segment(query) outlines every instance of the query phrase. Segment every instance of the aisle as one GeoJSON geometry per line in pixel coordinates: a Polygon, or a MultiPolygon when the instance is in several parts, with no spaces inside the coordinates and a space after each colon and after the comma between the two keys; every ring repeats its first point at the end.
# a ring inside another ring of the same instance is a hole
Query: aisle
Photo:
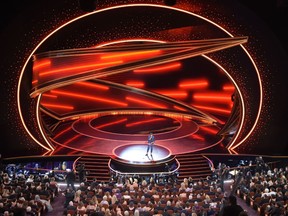
{"type": "Polygon", "coordinates": [[[64,192],[62,190],[61,192],[61,187],[58,195],[58,196],[53,199],[55,200],[51,203],[53,208],[53,211],[46,213],[45,216],[63,216],[64,208],[65,197],[62,193],[64,192]]]}
{"type": "MultiPolygon", "coordinates": [[[[238,204],[247,212],[249,216],[260,216],[256,213],[258,212],[252,208],[248,205],[247,204],[245,201],[236,195],[237,200],[237,204],[238,204]]],[[[231,191],[231,186],[233,182],[231,181],[225,181],[224,186],[224,190],[228,192],[229,195],[231,191]]]]}

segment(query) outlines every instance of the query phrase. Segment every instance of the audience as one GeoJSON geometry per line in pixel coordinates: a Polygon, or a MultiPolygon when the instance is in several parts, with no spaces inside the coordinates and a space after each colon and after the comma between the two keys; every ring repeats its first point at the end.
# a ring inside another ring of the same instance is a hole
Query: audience
{"type": "MultiPolygon", "coordinates": [[[[169,182],[158,182],[155,178],[132,179],[120,177],[114,182],[100,182],[95,181],[83,183],[73,189],[73,185],[67,185],[65,190],[60,193],[65,196],[65,201],[63,204],[63,215],[111,215],[128,216],[153,215],[158,216],[163,215],[204,216],[243,216],[248,215],[238,203],[234,195],[228,196],[227,191],[223,191],[219,179],[208,178],[195,180],[191,178],[184,178],[183,181],[169,182]]],[[[10,178],[5,172],[1,172],[0,202],[0,215],[20,215],[27,216],[42,215],[42,213],[53,212],[53,198],[58,195],[59,187],[54,177],[49,177],[47,174],[40,178],[32,175],[25,177],[19,175],[19,179],[10,178]]],[[[239,197],[244,194],[248,198],[256,205],[255,201],[257,197],[262,200],[257,207],[263,207],[263,212],[270,216],[287,214],[288,187],[287,183],[288,167],[258,172],[248,171],[249,175],[244,174],[243,180],[239,181],[237,187],[239,197]]]]}

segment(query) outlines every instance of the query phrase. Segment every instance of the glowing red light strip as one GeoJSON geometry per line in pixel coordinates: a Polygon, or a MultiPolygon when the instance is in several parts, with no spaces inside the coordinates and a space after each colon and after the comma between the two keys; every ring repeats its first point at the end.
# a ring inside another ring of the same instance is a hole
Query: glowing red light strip
{"type": "Polygon", "coordinates": [[[59,73],[66,72],[68,71],[72,73],[73,71],[81,69],[84,69],[96,67],[107,66],[111,65],[120,64],[124,62],[120,60],[112,62],[108,62],[93,64],[87,64],[79,66],[72,67],[68,67],[52,70],[47,71],[43,72],[39,72],[39,76],[43,76],[50,75],[54,73],[59,73]]]}
{"type": "Polygon", "coordinates": [[[223,86],[222,89],[226,91],[231,91],[229,90],[234,91],[235,89],[235,87],[233,85],[227,84],[223,86]]]}
{"type": "Polygon", "coordinates": [[[70,92],[66,92],[58,90],[51,90],[50,92],[54,94],[58,94],[68,96],[75,97],[83,99],[87,99],[90,100],[103,102],[111,104],[119,105],[123,106],[127,106],[127,103],[124,103],[115,101],[102,98],[91,96],[89,96],[81,94],[70,92]]]}
{"type": "Polygon", "coordinates": [[[58,96],[45,93],[41,95],[44,97],[55,98],[59,97],[58,96]]]}
{"type": "Polygon", "coordinates": [[[213,107],[201,106],[197,105],[193,105],[194,107],[205,110],[216,112],[221,113],[230,114],[231,110],[222,109],[213,107]]]}
{"type": "Polygon", "coordinates": [[[193,134],[192,137],[193,139],[204,140],[205,140],[203,137],[196,134],[193,134]]]}
{"type": "Polygon", "coordinates": [[[127,121],[127,118],[126,118],[116,121],[104,124],[100,125],[94,128],[98,129],[102,129],[101,128],[113,125],[121,123],[127,121]]]}
{"type": "Polygon", "coordinates": [[[126,100],[136,102],[141,104],[148,105],[159,108],[163,108],[164,109],[168,107],[164,106],[150,102],[134,98],[130,97],[126,97],[126,100]]]}
{"type": "Polygon", "coordinates": [[[33,86],[35,84],[38,83],[38,80],[33,80],[32,83],[33,86]]]}
{"type": "Polygon", "coordinates": [[[140,121],[128,124],[126,124],[126,127],[130,127],[143,124],[154,122],[159,121],[163,121],[166,119],[160,118],[156,119],[148,120],[144,121],[140,121]]]}
{"type": "Polygon", "coordinates": [[[161,54],[161,50],[150,50],[146,51],[142,51],[132,52],[120,53],[111,55],[107,55],[101,56],[101,59],[109,59],[114,58],[125,57],[132,56],[134,57],[136,55],[145,55],[149,54],[147,55],[154,54],[161,54]]]}
{"type": "Polygon", "coordinates": [[[85,82],[78,82],[73,84],[78,85],[89,87],[96,88],[96,89],[109,90],[109,87],[107,86],[102,85],[93,83],[85,82]]]}
{"type": "Polygon", "coordinates": [[[200,129],[210,133],[213,134],[217,134],[218,130],[210,128],[204,127],[200,127],[200,129]]]}
{"type": "Polygon", "coordinates": [[[41,63],[39,62],[34,62],[33,69],[33,71],[39,69],[40,69],[44,67],[50,66],[51,65],[51,61],[49,60],[44,60],[46,61],[41,61],[41,63]]]}
{"type": "Polygon", "coordinates": [[[208,95],[205,94],[197,93],[193,95],[193,99],[200,100],[216,101],[222,100],[220,101],[226,101],[230,102],[231,100],[231,96],[224,95],[220,96],[222,95],[215,96],[217,95],[210,95],[206,94],[208,95]]]}
{"type": "Polygon", "coordinates": [[[186,81],[179,83],[179,88],[186,88],[190,89],[197,88],[203,88],[208,86],[208,81],[200,81],[194,82],[196,81],[191,81],[189,82],[186,81]]]}
{"type": "Polygon", "coordinates": [[[75,108],[73,106],[65,105],[53,104],[45,103],[41,103],[41,105],[49,108],[64,109],[68,110],[72,110],[75,108]]]}
{"type": "Polygon", "coordinates": [[[161,66],[149,67],[146,68],[133,70],[134,73],[142,73],[157,72],[161,72],[171,70],[179,69],[181,67],[181,63],[169,63],[171,64],[166,64],[161,66]]]}

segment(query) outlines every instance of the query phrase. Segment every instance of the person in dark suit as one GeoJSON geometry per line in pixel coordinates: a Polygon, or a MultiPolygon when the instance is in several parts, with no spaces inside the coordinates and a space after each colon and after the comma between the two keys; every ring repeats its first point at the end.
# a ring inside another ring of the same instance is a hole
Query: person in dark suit
{"type": "Polygon", "coordinates": [[[74,185],[76,178],[75,172],[73,170],[67,169],[67,173],[66,178],[67,188],[71,186],[71,187],[75,192],[76,190],[76,189],[74,185]]]}
{"type": "Polygon", "coordinates": [[[150,155],[152,155],[154,143],[155,143],[155,138],[152,132],[150,132],[150,134],[148,136],[148,143],[146,155],[147,157],[150,150],[150,155]]]}
{"type": "Polygon", "coordinates": [[[84,180],[86,177],[85,165],[86,164],[82,163],[78,165],[78,171],[79,181],[80,183],[84,182],[84,180]]]}
{"type": "Polygon", "coordinates": [[[241,206],[237,204],[237,200],[235,196],[233,195],[231,195],[228,197],[229,203],[228,205],[223,207],[223,212],[222,216],[237,216],[241,213],[240,212],[244,211],[242,207],[241,206]]]}

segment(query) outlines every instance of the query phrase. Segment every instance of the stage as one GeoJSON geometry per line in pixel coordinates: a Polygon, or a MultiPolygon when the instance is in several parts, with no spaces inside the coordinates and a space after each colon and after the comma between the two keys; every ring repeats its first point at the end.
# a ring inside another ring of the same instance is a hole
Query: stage
{"type": "Polygon", "coordinates": [[[170,174],[175,172],[179,168],[179,164],[174,155],[171,155],[171,152],[167,148],[158,145],[154,145],[152,154],[149,153],[146,157],[147,148],[147,144],[128,144],[130,145],[125,145],[115,148],[113,152],[113,156],[109,162],[109,167],[111,172],[117,175],[138,174],[138,175],[145,174],[145,175],[150,174],[170,174]],[[169,169],[166,168],[169,166],[169,169]]]}
{"type": "Polygon", "coordinates": [[[146,157],[147,147],[147,145],[143,144],[128,144],[130,145],[126,145],[118,147],[113,151],[113,155],[115,156],[115,159],[123,161],[130,163],[136,164],[140,163],[141,164],[150,163],[154,163],[166,160],[167,159],[171,156],[171,152],[166,148],[162,146],[156,145],[154,145],[152,154],[149,153],[146,157]]]}

